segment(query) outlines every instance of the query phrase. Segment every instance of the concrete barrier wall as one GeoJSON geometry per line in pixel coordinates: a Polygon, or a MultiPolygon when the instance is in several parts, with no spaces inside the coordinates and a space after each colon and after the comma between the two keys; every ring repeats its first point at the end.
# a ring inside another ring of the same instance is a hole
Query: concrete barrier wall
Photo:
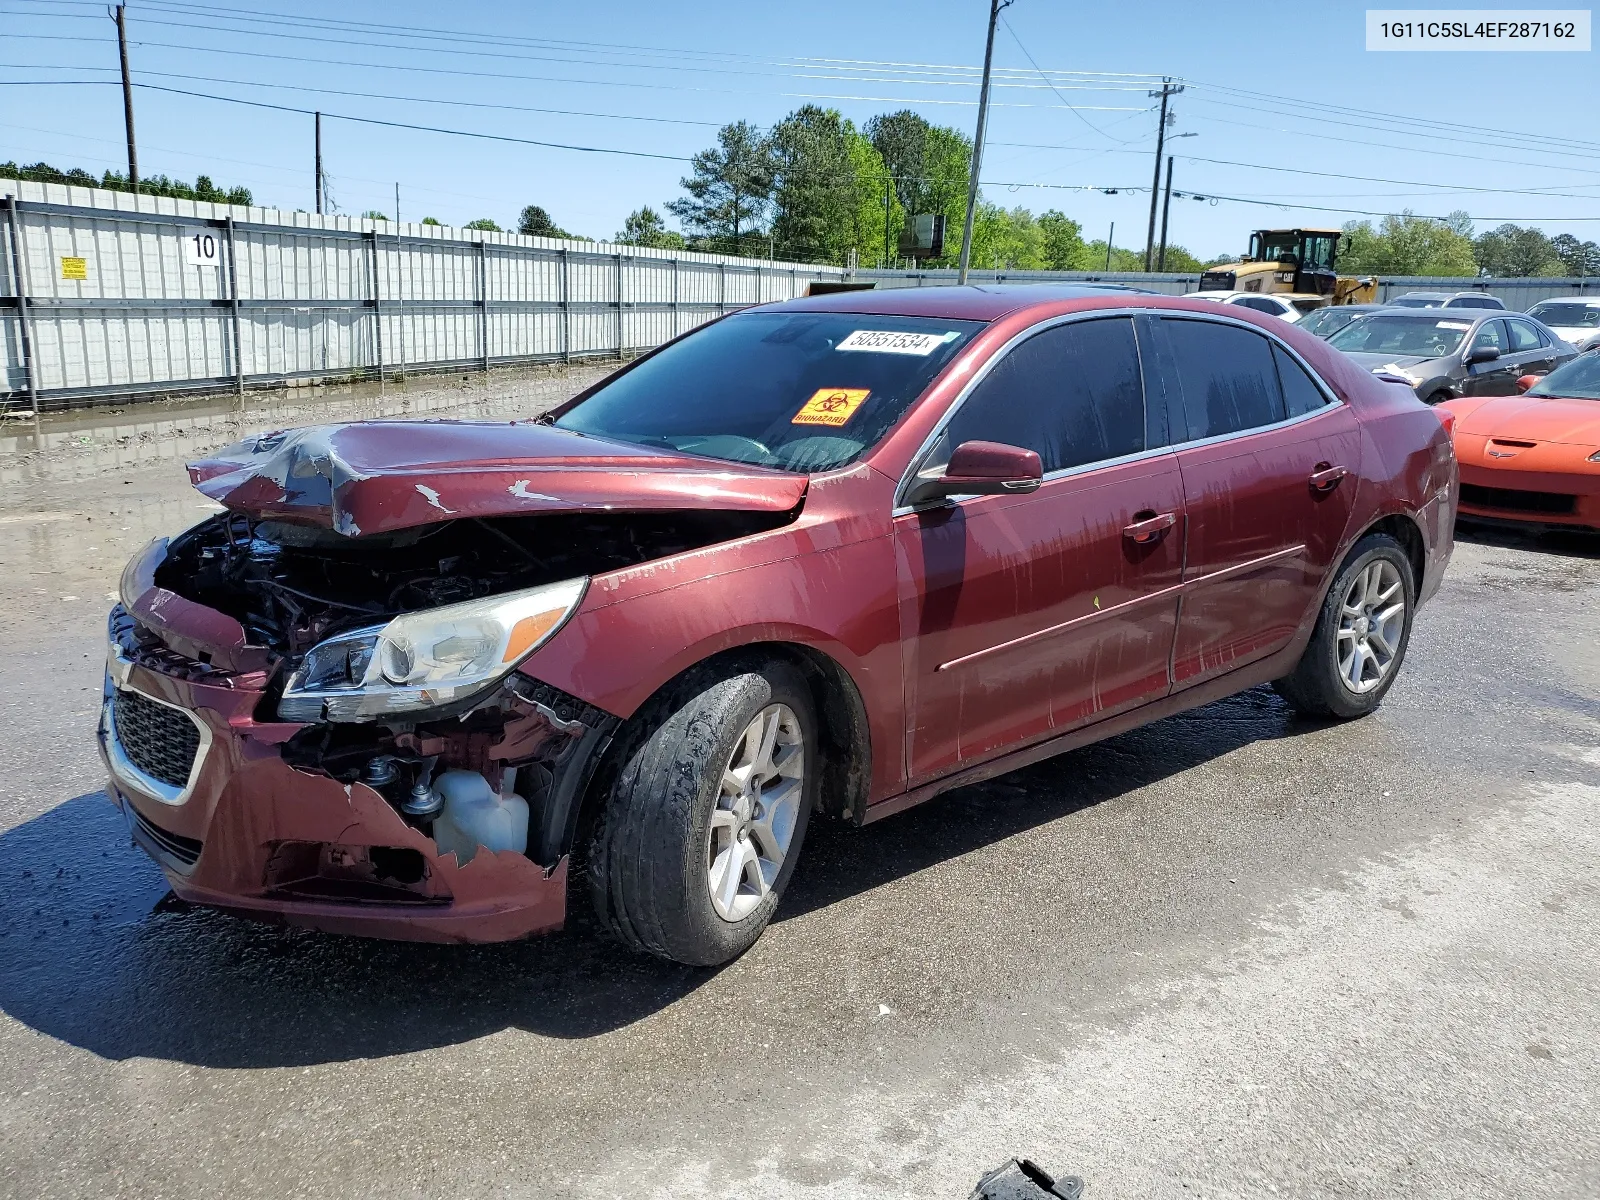
{"type": "Polygon", "coordinates": [[[839,268],[259,209],[0,179],[0,399],[12,407],[63,407],[93,399],[436,370],[620,355],[649,348],[732,309],[805,294],[812,280],[841,278],[839,268]]]}

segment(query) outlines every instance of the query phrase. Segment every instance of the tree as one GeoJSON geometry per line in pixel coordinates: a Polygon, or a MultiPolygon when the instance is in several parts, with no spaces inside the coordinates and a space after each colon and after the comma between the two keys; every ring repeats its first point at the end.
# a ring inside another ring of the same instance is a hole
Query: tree
{"type": "Polygon", "coordinates": [[[776,252],[799,261],[843,264],[851,247],[860,245],[857,218],[860,210],[852,153],[855,128],[836,111],[807,104],[775,124],[767,139],[773,170],[773,208],[772,237],[776,252]]]}
{"type": "Polygon", "coordinates": [[[1083,240],[1081,224],[1052,208],[1037,219],[1043,236],[1042,256],[1046,267],[1053,270],[1090,270],[1088,249],[1083,240]]]}
{"type": "Polygon", "coordinates": [[[956,129],[933,125],[909,109],[872,118],[865,127],[866,135],[878,151],[894,181],[895,192],[907,216],[943,213],[946,219],[946,252],[943,258],[929,261],[932,266],[952,265],[958,260],[966,206],[971,150],[971,140],[956,129]]]}
{"type": "Polygon", "coordinates": [[[1384,217],[1376,230],[1370,221],[1345,223],[1339,262],[1342,271],[1396,275],[1471,276],[1479,273],[1470,238],[1471,220],[1464,212],[1452,213],[1446,221],[1421,217],[1407,210],[1399,214],[1384,217]]]}
{"type": "Polygon", "coordinates": [[[686,241],[680,233],[667,229],[661,215],[647,205],[630,214],[625,220],[623,228],[613,240],[618,244],[667,249],[683,249],[686,241]]]}
{"type": "Polygon", "coordinates": [[[1561,257],[1546,234],[1535,228],[1506,223],[1478,237],[1473,244],[1475,257],[1481,269],[1492,276],[1519,277],[1562,274],[1565,270],[1561,257]]]}
{"type": "Polygon", "coordinates": [[[1164,270],[1170,272],[1197,273],[1205,269],[1205,265],[1196,256],[1183,247],[1169,242],[1165,249],[1164,270]]]}
{"type": "Polygon", "coordinates": [[[1582,242],[1572,234],[1563,233],[1551,239],[1551,247],[1557,255],[1565,275],[1582,277],[1600,274],[1600,245],[1591,240],[1582,242]]]}
{"type": "MultiPolygon", "coordinates": [[[[98,177],[80,168],[72,168],[61,171],[42,161],[25,167],[12,162],[0,163],[0,178],[15,179],[128,192],[133,190],[126,176],[108,170],[98,177]]],[[[199,175],[194,186],[159,174],[141,179],[139,190],[142,194],[174,198],[247,206],[254,202],[249,188],[239,187],[224,189],[217,187],[207,175],[199,175]]]]}
{"type": "MultiPolygon", "coordinates": [[[[1045,233],[1030,211],[1019,206],[1010,210],[983,201],[975,213],[971,265],[978,270],[1036,270],[1046,267],[1044,255],[1045,233]]],[[[952,251],[959,256],[959,244],[952,251]]]]}
{"type": "Polygon", "coordinates": [[[361,218],[379,221],[387,221],[388,217],[385,213],[379,210],[366,210],[360,214],[361,218]]]}
{"type": "Polygon", "coordinates": [[[742,120],[719,129],[717,146],[698,152],[691,161],[692,173],[680,181],[688,196],[671,201],[665,206],[690,230],[701,235],[709,244],[732,254],[757,247],[744,245],[750,234],[756,230],[767,208],[773,183],[773,166],[768,145],[755,126],[742,120]]]}
{"type": "Polygon", "coordinates": [[[520,235],[565,238],[571,236],[556,225],[545,209],[537,205],[528,205],[521,211],[517,231],[520,235]]]}
{"type": "Polygon", "coordinates": [[[482,231],[499,232],[504,232],[493,219],[485,217],[476,219],[466,223],[463,228],[482,231]]]}
{"type": "Polygon", "coordinates": [[[420,223],[425,226],[441,226],[442,223],[436,218],[431,216],[425,216],[420,223]]]}

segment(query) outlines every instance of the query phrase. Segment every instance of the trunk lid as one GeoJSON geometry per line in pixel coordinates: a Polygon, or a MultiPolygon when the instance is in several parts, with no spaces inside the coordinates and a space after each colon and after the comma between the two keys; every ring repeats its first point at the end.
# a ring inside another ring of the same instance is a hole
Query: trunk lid
{"type": "Polygon", "coordinates": [[[239,442],[189,466],[191,480],[200,492],[227,508],[254,516],[328,527],[347,536],[382,533],[449,520],[578,511],[729,510],[783,512],[795,508],[805,497],[807,476],[688,455],[675,450],[615,442],[537,424],[430,420],[361,422],[274,432],[239,442]]]}

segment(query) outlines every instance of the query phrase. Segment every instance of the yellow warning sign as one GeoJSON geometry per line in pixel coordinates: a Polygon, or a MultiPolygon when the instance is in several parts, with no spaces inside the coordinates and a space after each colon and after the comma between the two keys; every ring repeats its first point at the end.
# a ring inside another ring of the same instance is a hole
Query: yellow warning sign
{"type": "Polygon", "coordinates": [[[87,260],[83,257],[75,257],[61,256],[61,279],[82,281],[87,280],[87,260]]]}
{"type": "Polygon", "coordinates": [[[823,388],[816,391],[797,414],[792,419],[791,423],[833,426],[844,426],[870,394],[870,389],[823,388]]]}

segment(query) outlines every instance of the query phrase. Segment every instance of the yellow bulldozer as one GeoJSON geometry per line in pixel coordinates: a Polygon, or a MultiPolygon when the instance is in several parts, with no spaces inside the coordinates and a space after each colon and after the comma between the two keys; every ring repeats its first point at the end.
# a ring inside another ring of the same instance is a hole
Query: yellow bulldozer
{"type": "Polygon", "coordinates": [[[1211,267],[1203,273],[1199,287],[1201,291],[1231,291],[1271,293],[1304,310],[1325,306],[1376,302],[1378,288],[1376,279],[1339,276],[1335,268],[1341,231],[1335,229],[1293,229],[1257,230],[1251,236],[1249,254],[1236,263],[1211,267]]]}

